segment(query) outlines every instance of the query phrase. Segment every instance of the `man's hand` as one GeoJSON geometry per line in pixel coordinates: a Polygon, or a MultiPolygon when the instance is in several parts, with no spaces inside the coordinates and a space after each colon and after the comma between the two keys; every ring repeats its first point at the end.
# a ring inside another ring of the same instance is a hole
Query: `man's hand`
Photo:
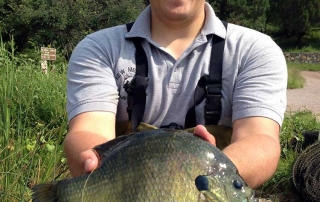
{"type": "Polygon", "coordinates": [[[86,112],[78,115],[71,120],[69,124],[69,130],[64,142],[64,149],[67,159],[69,167],[70,172],[73,177],[77,177],[89,172],[95,169],[99,164],[99,160],[97,154],[91,149],[96,146],[102,144],[115,138],[115,114],[108,112],[86,112]]]}
{"type": "Polygon", "coordinates": [[[215,146],[216,146],[216,141],[213,135],[208,132],[206,128],[202,125],[199,125],[195,127],[194,131],[194,135],[198,136],[207,141],[215,146]]]}

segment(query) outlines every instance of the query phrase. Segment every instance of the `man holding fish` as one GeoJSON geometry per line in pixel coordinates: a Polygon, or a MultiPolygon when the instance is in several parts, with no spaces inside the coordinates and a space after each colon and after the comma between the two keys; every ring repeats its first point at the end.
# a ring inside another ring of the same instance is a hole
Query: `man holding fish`
{"type": "MultiPolygon", "coordinates": [[[[229,145],[222,149],[223,153],[234,163],[242,177],[251,188],[257,188],[269,179],[275,171],[280,157],[279,134],[286,106],[286,95],[287,73],[286,63],[281,50],[268,36],[253,30],[229,23],[226,29],[222,22],[217,18],[211,6],[203,0],[150,0],[150,5],[138,16],[129,33],[125,25],[108,28],[89,35],[78,44],[71,57],[68,70],[68,102],[67,106],[69,121],[69,130],[64,143],[65,151],[71,173],[75,177],[94,170],[99,164],[99,159],[92,148],[115,138],[117,133],[116,126],[121,123],[126,123],[130,124],[127,109],[129,96],[124,86],[135,77],[136,64],[134,43],[129,39],[138,37],[148,59],[148,85],[146,89],[146,102],[142,122],[157,127],[167,126],[174,123],[185,129],[185,121],[187,112],[194,104],[194,92],[201,77],[209,75],[212,41],[214,35],[225,40],[222,69],[221,114],[218,125],[232,128],[229,145]]],[[[194,129],[194,134],[201,137],[214,145],[219,142],[219,138],[215,138],[214,130],[208,131],[208,127],[204,119],[204,102],[196,107],[197,125],[194,129]]]]}

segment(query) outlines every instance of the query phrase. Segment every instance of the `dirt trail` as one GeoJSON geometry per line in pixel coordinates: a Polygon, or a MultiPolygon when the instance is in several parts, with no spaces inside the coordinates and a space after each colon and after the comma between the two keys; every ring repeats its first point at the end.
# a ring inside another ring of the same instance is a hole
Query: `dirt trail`
{"type": "Polygon", "coordinates": [[[312,112],[320,117],[320,72],[304,71],[302,71],[301,74],[306,80],[306,82],[303,89],[291,89],[287,90],[287,112],[307,109],[312,111],[312,112]]]}

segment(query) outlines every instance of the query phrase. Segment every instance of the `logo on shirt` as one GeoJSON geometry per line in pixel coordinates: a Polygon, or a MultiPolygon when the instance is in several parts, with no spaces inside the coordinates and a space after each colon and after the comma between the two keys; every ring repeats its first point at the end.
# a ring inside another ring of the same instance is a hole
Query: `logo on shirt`
{"type": "Polygon", "coordinates": [[[136,71],[135,67],[127,67],[126,69],[122,69],[116,73],[116,80],[118,85],[122,85],[118,88],[121,89],[119,93],[119,99],[123,100],[127,100],[127,93],[125,89],[125,87],[129,85],[134,77],[136,72],[136,71]]]}

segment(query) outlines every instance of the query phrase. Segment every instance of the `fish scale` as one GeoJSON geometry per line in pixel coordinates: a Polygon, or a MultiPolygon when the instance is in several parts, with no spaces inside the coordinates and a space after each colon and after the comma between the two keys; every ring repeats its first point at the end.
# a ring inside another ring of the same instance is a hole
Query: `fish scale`
{"type": "Polygon", "coordinates": [[[59,181],[56,183],[49,183],[54,187],[49,194],[48,184],[40,184],[34,188],[33,201],[38,202],[44,201],[57,200],[62,202],[67,201],[86,201],[90,202],[99,201],[186,201],[197,201],[201,198],[205,198],[209,201],[251,201],[253,194],[251,189],[249,188],[238,174],[236,168],[228,158],[217,148],[202,139],[184,131],[177,130],[159,129],[160,130],[145,131],[116,139],[94,148],[101,157],[101,161],[99,167],[90,174],[87,174],[80,177],[59,181]],[[208,179],[208,190],[198,190],[194,180],[200,175],[204,177],[204,185],[208,179]],[[242,189],[237,189],[233,187],[232,182],[237,179],[243,185],[242,189]]]}

